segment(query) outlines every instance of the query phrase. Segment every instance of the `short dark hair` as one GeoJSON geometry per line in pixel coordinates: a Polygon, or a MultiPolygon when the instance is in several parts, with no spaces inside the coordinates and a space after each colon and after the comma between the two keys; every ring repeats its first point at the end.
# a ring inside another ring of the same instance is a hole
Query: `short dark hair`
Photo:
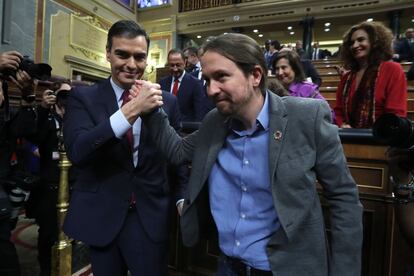
{"type": "Polygon", "coordinates": [[[270,46],[271,44],[276,50],[280,50],[281,46],[279,41],[277,40],[273,40],[270,42],[270,46]]]}
{"type": "Polygon", "coordinates": [[[192,46],[190,47],[188,47],[183,50],[183,52],[189,51],[187,52],[192,55],[198,56],[198,49],[196,47],[192,46]]]}
{"type": "Polygon", "coordinates": [[[292,68],[293,72],[294,70],[295,76],[294,81],[297,82],[302,82],[306,80],[306,78],[299,55],[296,52],[292,51],[282,51],[277,54],[277,55],[273,60],[272,66],[275,68],[278,61],[283,58],[287,60],[292,68]]]}
{"type": "Polygon", "coordinates": [[[182,51],[179,49],[172,49],[168,52],[167,59],[171,56],[170,55],[176,54],[180,54],[183,60],[185,61],[185,56],[183,52],[184,51],[182,51]]]}
{"type": "Polygon", "coordinates": [[[112,38],[115,37],[124,37],[130,39],[132,39],[138,36],[144,36],[146,40],[147,44],[147,51],[148,51],[150,43],[150,41],[149,37],[146,32],[137,22],[130,20],[121,20],[116,22],[111,26],[111,27],[108,32],[106,48],[107,51],[110,51],[112,47],[112,38]]]}
{"type": "Polygon", "coordinates": [[[381,61],[386,61],[391,59],[393,55],[392,42],[392,31],[379,22],[363,22],[359,24],[353,26],[344,34],[341,52],[341,58],[343,62],[346,69],[355,70],[359,70],[359,65],[352,53],[351,47],[352,43],[351,39],[354,32],[358,30],[364,30],[368,35],[371,48],[368,59],[368,66],[378,66],[381,61]]]}
{"type": "Polygon", "coordinates": [[[253,73],[253,69],[257,64],[262,70],[262,78],[259,85],[260,89],[263,95],[266,91],[267,69],[266,62],[261,48],[255,40],[246,35],[235,33],[226,33],[205,42],[202,46],[203,52],[204,55],[207,51],[215,52],[234,62],[239,69],[243,72],[246,77],[253,73]]]}

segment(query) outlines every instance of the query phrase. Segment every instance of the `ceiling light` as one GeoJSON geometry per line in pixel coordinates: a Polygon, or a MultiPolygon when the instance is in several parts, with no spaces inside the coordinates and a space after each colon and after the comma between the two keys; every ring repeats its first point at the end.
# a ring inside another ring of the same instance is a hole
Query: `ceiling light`
{"type": "Polygon", "coordinates": [[[201,35],[197,35],[198,40],[199,39],[203,37],[201,35]]]}
{"type": "Polygon", "coordinates": [[[293,31],[292,31],[288,34],[293,35],[296,33],[293,31]]]}
{"type": "Polygon", "coordinates": [[[332,24],[330,22],[326,22],[324,25],[326,27],[328,27],[332,24]]]}
{"type": "Polygon", "coordinates": [[[258,37],[263,37],[263,34],[259,34],[258,37]]]}
{"type": "Polygon", "coordinates": [[[373,18],[369,18],[365,21],[370,22],[374,21],[373,20],[373,18]]]}
{"type": "Polygon", "coordinates": [[[292,30],[294,28],[292,26],[288,26],[287,28],[288,30],[292,30]]]}
{"type": "Polygon", "coordinates": [[[253,32],[256,33],[258,32],[258,29],[254,29],[253,32]]]}
{"type": "Polygon", "coordinates": [[[324,30],[325,32],[329,32],[330,30],[330,28],[325,28],[324,30]]]}
{"type": "Polygon", "coordinates": [[[414,18],[413,19],[412,17],[411,22],[414,22],[414,18]]]}

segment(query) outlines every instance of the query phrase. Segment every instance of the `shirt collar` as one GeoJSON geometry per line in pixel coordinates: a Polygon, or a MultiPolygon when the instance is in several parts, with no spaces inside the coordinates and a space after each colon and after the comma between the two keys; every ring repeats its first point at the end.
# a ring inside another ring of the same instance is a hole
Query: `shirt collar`
{"type": "MultiPolygon", "coordinates": [[[[185,73],[185,69],[182,74],[178,79],[181,84],[181,82],[182,80],[186,72],[185,73]]],[[[174,82],[175,81],[175,77],[172,77],[172,81],[174,82]]]]}
{"type": "Polygon", "coordinates": [[[235,127],[238,122],[231,120],[230,119],[229,125],[230,129],[234,132],[240,136],[244,136],[253,134],[254,133],[259,130],[268,130],[269,126],[269,114],[268,93],[266,90],[265,96],[264,103],[256,119],[256,125],[251,128],[252,129],[238,131],[240,130],[235,130],[235,127]]]}
{"type": "Polygon", "coordinates": [[[122,95],[125,90],[126,89],[124,89],[119,86],[113,81],[112,77],[111,76],[110,81],[111,85],[114,91],[116,96],[117,102],[121,101],[122,95]]]}

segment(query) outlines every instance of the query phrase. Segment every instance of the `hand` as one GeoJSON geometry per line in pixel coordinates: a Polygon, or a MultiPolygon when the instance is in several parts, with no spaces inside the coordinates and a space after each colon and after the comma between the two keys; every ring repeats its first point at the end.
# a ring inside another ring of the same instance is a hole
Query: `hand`
{"type": "Polygon", "coordinates": [[[131,99],[128,103],[121,107],[121,110],[130,124],[134,123],[138,116],[144,115],[150,112],[154,109],[163,105],[162,92],[160,88],[159,84],[155,84],[148,81],[139,80],[131,87],[130,94],[131,92],[130,99],[131,99]]]}
{"type": "Polygon", "coordinates": [[[13,70],[13,71],[17,70],[21,61],[23,57],[19,52],[15,51],[8,51],[0,54],[0,70],[9,69],[13,70]]]}
{"type": "Polygon", "coordinates": [[[56,104],[56,97],[52,90],[48,89],[43,92],[41,104],[42,107],[47,109],[56,104]]]}
{"type": "Polygon", "coordinates": [[[182,213],[184,202],[184,201],[182,201],[178,203],[176,207],[177,207],[177,211],[180,217],[181,215],[182,217],[182,213]]]}
{"type": "Polygon", "coordinates": [[[341,126],[341,128],[352,128],[349,124],[345,123],[344,122],[341,126]]]}
{"type": "Polygon", "coordinates": [[[34,81],[26,71],[21,70],[17,70],[16,73],[16,78],[10,76],[10,80],[14,83],[15,83],[18,88],[22,91],[28,92],[32,91],[34,95],[34,81]]]}

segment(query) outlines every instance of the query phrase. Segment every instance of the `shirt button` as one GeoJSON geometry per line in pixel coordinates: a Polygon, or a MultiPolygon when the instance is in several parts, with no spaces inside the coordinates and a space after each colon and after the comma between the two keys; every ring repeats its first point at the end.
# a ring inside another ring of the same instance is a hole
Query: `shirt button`
{"type": "Polygon", "coordinates": [[[245,161],[244,159],[244,164],[247,165],[249,165],[249,161],[246,159],[245,161]]]}
{"type": "Polygon", "coordinates": [[[236,246],[240,246],[240,241],[236,240],[236,244],[235,242],[236,246]]]}
{"type": "Polygon", "coordinates": [[[247,187],[246,186],[242,186],[241,188],[243,192],[246,192],[247,191],[247,187]]]}
{"type": "Polygon", "coordinates": [[[246,216],[243,212],[241,215],[242,220],[243,219],[247,218],[246,217],[246,216]]]}

